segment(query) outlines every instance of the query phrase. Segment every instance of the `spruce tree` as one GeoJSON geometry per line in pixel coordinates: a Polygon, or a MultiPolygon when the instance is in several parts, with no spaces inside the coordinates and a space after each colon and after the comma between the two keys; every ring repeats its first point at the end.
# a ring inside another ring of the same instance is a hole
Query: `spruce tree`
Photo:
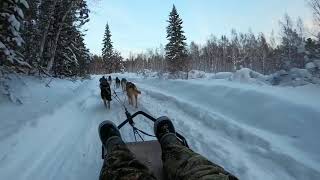
{"type": "Polygon", "coordinates": [[[24,27],[22,31],[22,36],[25,42],[22,52],[24,56],[25,61],[28,62],[31,66],[36,67],[38,66],[37,61],[37,57],[39,49],[39,43],[38,43],[40,38],[39,33],[40,35],[39,26],[39,10],[40,0],[33,0],[28,2],[29,4],[29,8],[27,12],[26,10],[24,22],[24,27]]]}
{"type": "Polygon", "coordinates": [[[47,65],[47,61],[46,60],[49,56],[49,50],[48,43],[52,41],[52,37],[49,35],[54,33],[49,31],[52,29],[52,24],[54,24],[55,15],[59,13],[54,12],[56,11],[56,5],[61,2],[57,0],[45,0],[41,2],[39,6],[39,25],[38,23],[39,32],[40,36],[38,44],[39,48],[37,55],[37,62],[39,70],[44,68],[42,67],[47,65]]]}
{"type": "Polygon", "coordinates": [[[113,51],[113,47],[111,39],[111,32],[108,24],[107,23],[105,30],[104,38],[103,40],[103,44],[102,55],[104,63],[105,63],[107,72],[110,73],[112,72],[113,62],[112,63],[114,53],[113,51]]]}
{"type": "Polygon", "coordinates": [[[166,52],[166,56],[168,63],[168,70],[172,73],[174,73],[178,71],[182,71],[186,69],[185,67],[187,63],[185,62],[187,53],[186,47],[187,45],[185,42],[186,38],[184,35],[183,27],[182,26],[183,22],[178,13],[174,5],[173,6],[172,10],[169,16],[169,20],[167,21],[169,24],[167,28],[167,38],[169,42],[168,43],[165,48],[166,52]]]}
{"type": "Polygon", "coordinates": [[[22,54],[18,51],[18,47],[22,46],[24,42],[21,36],[21,29],[24,17],[24,13],[23,11],[29,7],[28,3],[24,0],[19,1],[5,0],[0,1],[0,65],[6,63],[17,64],[30,67],[29,63],[24,62],[22,54]]]}
{"type": "MultiPolygon", "coordinates": [[[[64,24],[57,43],[57,49],[55,55],[55,60],[53,66],[53,71],[56,76],[64,75],[65,76],[73,76],[80,75],[84,76],[88,71],[88,66],[90,59],[89,53],[84,43],[84,35],[81,31],[81,27],[88,21],[89,17],[88,15],[89,11],[85,1],[79,1],[78,4],[75,4],[66,16],[64,22],[64,24]]],[[[59,4],[62,6],[55,8],[63,13],[59,13],[61,14],[66,13],[67,9],[63,8],[63,4],[59,4]]],[[[52,29],[54,32],[60,26],[53,26],[52,29]]],[[[51,39],[51,36],[48,37],[51,39]]]]}

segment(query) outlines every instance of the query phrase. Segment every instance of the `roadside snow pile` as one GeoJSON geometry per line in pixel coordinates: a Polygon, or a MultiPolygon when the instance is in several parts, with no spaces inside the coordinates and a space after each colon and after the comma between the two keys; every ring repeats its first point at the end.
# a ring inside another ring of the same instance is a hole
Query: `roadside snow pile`
{"type": "MultiPolygon", "coordinates": [[[[175,74],[166,73],[160,72],[156,72],[146,69],[142,71],[137,72],[135,76],[136,78],[141,77],[145,79],[155,79],[153,78],[162,79],[202,79],[215,80],[215,79],[238,82],[243,83],[263,85],[269,85],[292,86],[301,86],[309,84],[320,84],[320,60],[315,60],[315,61],[307,63],[305,69],[292,68],[292,69],[288,71],[282,70],[270,75],[264,75],[252,70],[248,68],[243,68],[234,72],[228,72],[208,73],[198,70],[192,70],[187,73],[181,71],[175,74]]],[[[134,77],[134,75],[130,75],[130,77],[134,77]]]]}
{"type": "Polygon", "coordinates": [[[253,83],[262,84],[266,84],[265,81],[266,80],[265,76],[259,73],[247,68],[242,68],[234,73],[230,80],[232,81],[236,81],[246,83],[253,83]]]}
{"type": "MultiPolygon", "coordinates": [[[[316,74],[312,74],[309,70],[305,69],[292,68],[289,72],[282,70],[271,75],[269,77],[268,81],[273,85],[292,86],[301,86],[309,84],[320,84],[320,80],[317,76],[316,74]]],[[[314,64],[307,64],[308,67],[313,67],[314,64]]]]}
{"type": "Polygon", "coordinates": [[[232,78],[233,74],[234,73],[228,72],[221,72],[214,74],[210,77],[213,79],[225,79],[230,80],[232,78]]]}
{"type": "Polygon", "coordinates": [[[311,70],[317,68],[316,64],[312,62],[310,62],[306,64],[305,67],[306,69],[311,70]]]}
{"type": "Polygon", "coordinates": [[[188,78],[191,79],[205,78],[207,74],[203,71],[195,70],[191,70],[190,72],[189,70],[188,78]]]}
{"type": "Polygon", "coordinates": [[[14,88],[14,83],[23,84],[25,84],[22,80],[20,75],[14,73],[8,69],[2,68],[0,66],[0,102],[4,102],[11,101],[12,103],[21,104],[23,104],[15,91],[17,90],[14,88]]]}
{"type": "Polygon", "coordinates": [[[305,67],[307,69],[313,71],[320,70],[320,60],[316,60],[312,61],[306,64],[305,67]]]}
{"type": "Polygon", "coordinates": [[[310,62],[305,65],[305,69],[306,69],[314,76],[320,78],[320,60],[315,60],[311,62],[310,62]]]}
{"type": "Polygon", "coordinates": [[[52,111],[54,107],[58,107],[62,104],[74,93],[76,88],[83,82],[79,81],[72,81],[59,79],[43,78],[41,79],[37,77],[25,76],[14,74],[8,74],[6,79],[0,78],[0,117],[1,121],[0,126],[0,140],[8,135],[12,134],[24,124],[30,121],[32,121],[37,117],[44,113],[52,111]],[[30,116],[26,117],[27,112],[30,116]]]}
{"type": "Polygon", "coordinates": [[[154,72],[148,69],[144,69],[144,70],[139,71],[138,70],[137,75],[143,76],[145,78],[154,78],[158,77],[158,73],[156,72],[154,72]]]}

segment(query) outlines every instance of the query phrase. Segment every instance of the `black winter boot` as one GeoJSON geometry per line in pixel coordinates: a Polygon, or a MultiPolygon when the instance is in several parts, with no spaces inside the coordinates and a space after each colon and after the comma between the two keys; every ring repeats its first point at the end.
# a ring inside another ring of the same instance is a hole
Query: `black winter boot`
{"type": "Polygon", "coordinates": [[[99,126],[99,136],[105,150],[107,150],[107,152],[110,152],[114,146],[115,145],[119,145],[124,144],[123,140],[122,140],[120,132],[116,125],[113,122],[109,121],[103,121],[99,126]]]}
{"type": "Polygon", "coordinates": [[[162,146],[168,144],[181,144],[179,140],[177,139],[175,130],[174,126],[172,122],[168,117],[164,116],[157,119],[154,125],[154,132],[158,140],[162,146]]]}

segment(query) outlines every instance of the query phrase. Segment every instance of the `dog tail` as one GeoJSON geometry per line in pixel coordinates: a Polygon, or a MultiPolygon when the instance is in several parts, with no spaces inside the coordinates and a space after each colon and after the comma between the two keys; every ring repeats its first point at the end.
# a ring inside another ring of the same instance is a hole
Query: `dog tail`
{"type": "Polygon", "coordinates": [[[136,87],[135,89],[138,94],[141,94],[141,90],[140,92],[136,87]]]}

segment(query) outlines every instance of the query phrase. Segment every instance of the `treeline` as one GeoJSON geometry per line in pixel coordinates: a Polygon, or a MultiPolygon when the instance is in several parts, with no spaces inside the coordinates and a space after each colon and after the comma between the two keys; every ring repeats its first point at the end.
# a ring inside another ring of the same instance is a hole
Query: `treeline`
{"type": "MultiPolygon", "coordinates": [[[[312,38],[307,38],[307,34],[304,27],[301,19],[294,21],[287,14],[279,23],[281,32],[279,32],[280,38],[275,38],[274,32],[267,38],[264,33],[255,34],[250,31],[246,33],[237,32],[236,30],[232,30],[230,36],[224,35],[217,38],[214,34],[208,39],[206,43],[201,45],[192,41],[187,47],[184,43],[185,39],[182,28],[182,21],[176,11],[174,6],[169,16],[169,23],[167,30],[168,43],[164,49],[163,47],[153,50],[149,50],[145,53],[131,55],[125,62],[126,71],[135,72],[145,69],[149,69],[155,71],[167,71],[171,72],[182,71],[186,72],[192,69],[208,72],[234,71],[244,67],[249,68],[264,74],[269,74],[281,70],[288,70],[292,68],[304,68],[306,64],[320,57],[320,36],[315,36],[312,38]],[[180,29],[176,32],[172,33],[174,36],[170,36],[170,27],[175,26],[173,29],[180,29]],[[181,21],[177,22],[171,22],[172,17],[180,19],[181,21]],[[170,46],[170,42],[172,45],[181,43],[175,47],[170,46]],[[175,36],[180,32],[180,37],[175,36]]],[[[315,13],[320,12],[319,0],[311,0],[310,4],[315,13]]],[[[316,18],[320,19],[320,14],[315,14],[316,18]]],[[[319,20],[314,22],[319,24],[319,20]]]]}
{"type": "Polygon", "coordinates": [[[55,76],[72,76],[85,75],[89,72],[90,54],[84,43],[84,34],[82,29],[83,25],[89,21],[89,10],[85,0],[29,0],[28,2],[24,0],[17,1],[7,0],[2,0],[0,3],[0,58],[0,65],[10,67],[22,72],[32,74],[40,73],[55,76]]]}
{"type": "Polygon", "coordinates": [[[137,72],[141,70],[147,69],[152,70],[158,72],[165,72],[167,69],[167,62],[165,56],[165,51],[163,46],[159,46],[161,47],[154,49],[148,49],[146,53],[132,54],[130,54],[128,58],[123,62],[125,67],[126,71],[131,72],[137,72]]]}

